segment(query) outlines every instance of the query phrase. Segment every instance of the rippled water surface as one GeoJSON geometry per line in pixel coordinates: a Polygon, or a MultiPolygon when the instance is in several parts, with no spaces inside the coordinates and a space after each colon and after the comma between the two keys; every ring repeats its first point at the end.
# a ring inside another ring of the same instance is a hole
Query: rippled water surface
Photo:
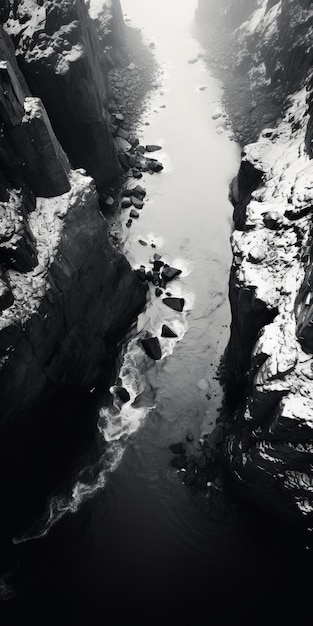
{"type": "MultiPolygon", "coordinates": [[[[276,602],[275,589],[281,594],[286,590],[295,569],[303,567],[303,554],[289,545],[289,555],[284,547],[283,530],[260,517],[234,507],[225,515],[217,517],[204,496],[194,494],[184,486],[171,466],[168,445],[183,438],[191,428],[196,439],[213,428],[223,396],[217,378],[217,369],[229,335],[228,278],[231,258],[229,242],[232,208],[228,200],[228,186],[238,167],[240,149],[230,140],[226,117],[212,118],[221,107],[222,87],[210,73],[202,57],[203,50],[191,32],[197,0],[122,0],[124,12],[132,25],[140,27],[147,43],[154,42],[156,58],[163,72],[161,84],[155,89],[139,127],[140,142],[158,144],[163,148],[155,155],[165,166],[162,174],[146,175],[140,182],[147,190],[146,202],[139,219],[127,230],[128,212],[122,217],[126,256],[135,268],[142,264],[148,267],[151,256],[157,251],[166,262],[181,269],[182,275],[167,286],[172,295],[185,298],[184,313],[173,312],[151,293],[151,300],[138,321],[138,333],[147,330],[159,336],[162,324],[166,323],[177,332],[178,340],[162,340],[163,359],[156,363],[146,357],[135,336],[127,347],[120,376],[131,394],[131,401],[122,408],[102,409],[98,429],[109,445],[95,482],[83,479],[74,486],[71,498],[51,502],[49,515],[37,534],[46,534],[45,538],[22,544],[21,606],[37,617],[42,615],[42,623],[119,625],[126,624],[198,624],[199,620],[215,625],[273,623],[281,616],[285,622],[298,615],[298,603],[294,600],[287,611],[276,602]],[[73,515],[63,515],[68,510],[78,512],[73,515]]],[[[92,9],[100,8],[101,0],[92,0],[92,9]]]]}

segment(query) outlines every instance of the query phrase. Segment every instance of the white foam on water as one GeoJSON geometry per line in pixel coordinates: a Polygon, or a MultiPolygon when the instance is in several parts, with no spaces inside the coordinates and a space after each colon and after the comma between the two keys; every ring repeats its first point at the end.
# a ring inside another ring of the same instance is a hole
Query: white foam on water
{"type": "MultiPolygon", "coordinates": [[[[121,406],[118,397],[113,401],[112,407],[103,407],[100,412],[98,427],[106,442],[116,441],[129,436],[138,430],[150,410],[155,407],[139,406],[132,406],[135,399],[144,391],[145,385],[144,377],[140,373],[140,365],[143,359],[143,352],[138,342],[138,338],[134,337],[130,342],[125,354],[119,376],[122,382],[122,386],[126,388],[130,396],[130,400],[121,406]]],[[[110,391],[114,394],[117,386],[113,386],[110,391]]]]}

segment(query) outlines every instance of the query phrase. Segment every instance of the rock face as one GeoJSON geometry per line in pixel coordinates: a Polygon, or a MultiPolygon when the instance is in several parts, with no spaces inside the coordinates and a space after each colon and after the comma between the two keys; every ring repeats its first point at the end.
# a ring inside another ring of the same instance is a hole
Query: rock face
{"type": "Polygon", "coordinates": [[[25,423],[23,418],[47,388],[69,386],[88,391],[101,380],[107,382],[117,342],[145,304],[146,288],[121,254],[109,243],[107,222],[100,211],[95,181],[82,169],[72,170],[72,165],[84,165],[94,176],[99,187],[119,172],[115,150],[105,106],[108,94],[105,73],[105,57],[102,63],[95,29],[81,0],[70,1],[2,2],[0,15],[7,31],[0,27],[0,365],[0,426],[2,442],[17,441],[23,431],[37,425],[25,423]],[[17,48],[17,62],[9,32],[17,48]],[[70,163],[63,148],[69,151],[70,163]]]}
{"type": "MultiPolygon", "coordinates": [[[[311,527],[313,520],[313,455],[312,440],[313,408],[313,371],[312,240],[313,183],[312,172],[312,85],[310,79],[312,56],[310,37],[312,26],[311,3],[282,0],[278,2],[257,1],[255,12],[251,3],[246,3],[247,12],[240,15],[245,21],[235,32],[235,57],[242,71],[248,72],[252,87],[257,82],[270,96],[279,87],[283,101],[282,113],[275,126],[263,129],[258,141],[245,147],[239,172],[231,187],[235,226],[232,236],[233,261],[230,279],[230,298],[232,313],[231,336],[226,355],[226,392],[230,415],[224,450],[224,456],[234,483],[241,494],[292,524],[311,527]]],[[[226,2],[224,7],[228,15],[237,8],[237,2],[226,2]]]]}
{"type": "Polygon", "coordinates": [[[111,131],[111,120],[108,112],[109,94],[109,86],[107,78],[108,63],[97,35],[96,26],[89,16],[84,0],[42,0],[21,0],[17,2],[9,2],[10,9],[3,10],[4,28],[15,43],[17,59],[32,94],[42,100],[55,133],[68,156],[73,167],[83,167],[95,180],[98,187],[105,185],[121,171],[111,131]]]}

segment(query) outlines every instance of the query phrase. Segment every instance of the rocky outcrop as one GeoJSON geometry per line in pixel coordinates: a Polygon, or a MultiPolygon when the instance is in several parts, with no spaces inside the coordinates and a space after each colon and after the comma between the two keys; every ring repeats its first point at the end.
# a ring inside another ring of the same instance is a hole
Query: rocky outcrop
{"type": "Polygon", "coordinates": [[[6,32],[0,27],[0,296],[0,426],[2,442],[17,441],[25,429],[25,415],[46,389],[72,386],[88,392],[101,380],[105,387],[111,374],[114,350],[117,342],[145,304],[145,287],[121,253],[111,246],[108,235],[108,225],[99,208],[98,195],[94,181],[83,169],[73,170],[59,140],[63,129],[68,138],[78,146],[77,164],[82,154],[87,168],[93,170],[100,185],[119,171],[116,154],[105,106],[108,91],[96,33],[83,2],[25,2],[3,3],[1,14],[5,22],[6,32]],[[50,109],[56,101],[52,125],[39,91],[50,109]],[[17,62],[9,32],[17,45],[17,62]],[[27,82],[21,68],[25,70],[27,82]]]}
{"type": "MultiPolygon", "coordinates": [[[[4,28],[15,43],[17,59],[32,94],[41,99],[48,113],[54,132],[68,156],[73,167],[83,167],[95,180],[99,189],[111,181],[121,172],[111,131],[111,119],[108,110],[110,89],[107,77],[108,67],[106,56],[97,36],[96,26],[89,16],[85,0],[43,0],[22,0],[18,2],[10,2],[10,11],[4,11],[4,28]]],[[[118,25],[122,29],[122,20],[118,25]]]]}
{"type": "Polygon", "coordinates": [[[1,427],[16,428],[19,413],[39,396],[49,381],[58,384],[75,384],[87,390],[95,385],[111,362],[110,351],[116,340],[130,324],[145,302],[145,289],[122,255],[112,248],[107,239],[107,224],[99,209],[96,190],[92,181],[84,172],[79,170],[70,174],[71,190],[58,198],[38,199],[36,209],[30,214],[29,225],[35,238],[38,264],[25,275],[9,269],[6,274],[14,299],[13,305],[3,311],[1,318],[0,346],[2,355],[0,377],[1,427]]]}
{"type": "MultiPolygon", "coordinates": [[[[312,294],[312,236],[313,186],[311,154],[312,124],[311,69],[312,61],[310,39],[312,24],[312,11],[308,2],[292,2],[288,0],[269,2],[258,0],[254,12],[246,2],[247,11],[242,15],[244,22],[234,33],[234,61],[239,75],[247,74],[251,93],[263,92],[267,94],[262,104],[279,95],[283,104],[275,125],[263,128],[258,140],[244,148],[239,172],[231,187],[235,227],[231,240],[233,256],[230,280],[230,298],[232,314],[231,336],[226,354],[225,384],[229,414],[223,453],[233,483],[241,494],[292,524],[311,528],[313,520],[312,425],[313,421],[312,294]]],[[[261,100],[255,99],[254,115],[262,116],[261,100]]],[[[228,1],[228,15],[238,4],[228,1]]]]}

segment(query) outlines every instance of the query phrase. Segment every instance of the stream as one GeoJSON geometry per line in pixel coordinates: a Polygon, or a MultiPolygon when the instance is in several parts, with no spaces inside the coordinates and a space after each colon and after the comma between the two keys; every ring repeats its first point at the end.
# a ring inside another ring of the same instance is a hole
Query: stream
{"type": "Polygon", "coordinates": [[[150,285],[150,301],[138,320],[138,334],[147,331],[159,337],[164,323],[176,331],[177,339],[161,339],[162,359],[154,363],[143,351],[137,335],[130,340],[125,352],[120,376],[132,399],[121,408],[102,408],[98,430],[109,446],[95,482],[76,484],[70,500],[55,501],[50,508],[50,517],[39,531],[30,535],[36,540],[19,539],[24,576],[19,597],[10,608],[12,616],[29,612],[34,618],[42,616],[42,624],[74,624],[119,626],[128,623],[153,625],[209,623],[213,625],[294,623],[309,624],[309,617],[299,609],[298,598],[306,589],[306,579],[295,580],[297,571],[305,572],[306,550],[289,531],[259,512],[252,511],[237,503],[220,515],[210,509],[210,499],[187,488],[170,462],[173,457],[168,445],[185,439],[190,430],[195,440],[188,445],[190,452],[197,449],[199,438],[214,428],[223,397],[218,377],[218,368],[229,337],[230,311],[228,299],[228,279],[231,262],[230,237],[232,226],[232,207],[228,200],[228,187],[239,166],[240,148],[231,138],[226,116],[221,107],[223,87],[210,72],[203,58],[205,51],[191,32],[197,0],[122,0],[123,10],[131,25],[141,28],[145,42],[154,42],[156,59],[162,71],[162,83],[149,97],[138,133],[140,144],[158,144],[163,148],[154,155],[165,165],[162,173],[144,176],[139,182],[147,191],[144,207],[130,228],[126,227],[129,211],[122,215],[123,251],[133,267],[151,267],[152,254],[159,253],[163,261],[182,270],[181,275],[169,283],[166,290],[185,301],[183,313],[172,311],[154,293],[155,288],[150,285]],[[286,602],[282,600],[292,579],[293,595],[286,602]]]}

